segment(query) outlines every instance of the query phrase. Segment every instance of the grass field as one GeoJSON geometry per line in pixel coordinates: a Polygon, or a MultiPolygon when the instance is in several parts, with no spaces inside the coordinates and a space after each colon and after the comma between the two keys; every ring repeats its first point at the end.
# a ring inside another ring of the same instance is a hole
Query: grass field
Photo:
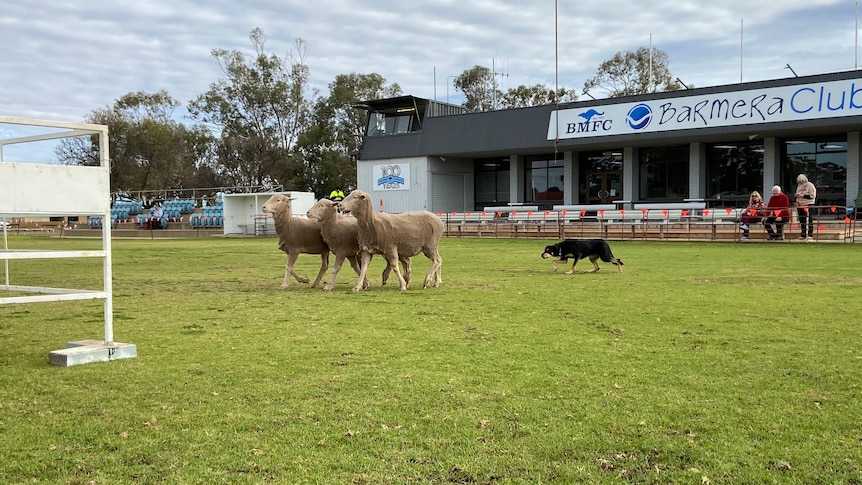
{"type": "MultiPolygon", "coordinates": [[[[545,240],[442,240],[443,284],[438,289],[420,289],[428,260],[414,258],[413,284],[405,294],[379,284],[382,261],[372,262],[373,287],[353,294],[354,274],[345,267],[333,293],[294,283],[286,292],[278,291],[285,260],[274,239],[114,240],[114,340],[137,344],[138,358],[66,368],[47,365],[48,353],[73,340],[103,337],[101,302],[0,305],[0,483],[116,484],[121,483],[509,484],[586,483],[862,483],[862,245],[610,242],[615,254],[625,262],[623,275],[607,263],[599,273],[557,274],[540,256],[545,240]]],[[[100,260],[11,261],[12,284],[100,288],[100,260]]],[[[99,241],[11,237],[11,247],[96,248],[99,241]]],[[[297,271],[313,277],[320,259],[302,255],[297,271]]]]}

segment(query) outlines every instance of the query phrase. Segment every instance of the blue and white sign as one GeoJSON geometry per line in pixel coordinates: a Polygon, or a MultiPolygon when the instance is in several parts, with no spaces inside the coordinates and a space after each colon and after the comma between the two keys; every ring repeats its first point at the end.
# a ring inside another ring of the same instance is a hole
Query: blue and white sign
{"type": "Polygon", "coordinates": [[[410,186],[410,165],[406,163],[400,164],[373,165],[372,169],[375,181],[375,190],[409,190],[410,186]]]}
{"type": "Polygon", "coordinates": [[[775,122],[819,119],[862,115],[862,79],[849,80],[721,93],[698,96],[684,96],[644,102],[601,105],[586,108],[568,109],[551,112],[547,140],[631,134],[730,126],[775,122]]]}

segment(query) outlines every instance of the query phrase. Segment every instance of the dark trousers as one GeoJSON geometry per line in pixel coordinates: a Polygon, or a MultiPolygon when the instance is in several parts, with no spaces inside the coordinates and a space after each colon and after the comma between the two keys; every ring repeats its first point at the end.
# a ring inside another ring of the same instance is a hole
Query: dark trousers
{"type": "Polygon", "coordinates": [[[782,217],[768,216],[764,222],[764,226],[766,230],[770,237],[781,237],[783,233],[783,227],[785,222],[782,217]],[[773,231],[773,225],[774,224],[775,228],[773,231]]]}
{"type": "Polygon", "coordinates": [[[801,230],[801,237],[813,237],[813,217],[811,216],[810,211],[808,207],[797,207],[797,213],[799,218],[799,222],[801,230]]]}
{"type": "Polygon", "coordinates": [[[763,218],[749,215],[744,215],[741,219],[741,223],[746,226],[743,230],[743,236],[748,237],[749,235],[749,227],[754,224],[761,222],[762,219],[763,218]]]}

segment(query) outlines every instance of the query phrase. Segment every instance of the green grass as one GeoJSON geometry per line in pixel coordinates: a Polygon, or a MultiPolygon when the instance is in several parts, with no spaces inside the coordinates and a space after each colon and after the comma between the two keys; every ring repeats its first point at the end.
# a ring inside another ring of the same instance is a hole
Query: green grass
{"type": "MultiPolygon", "coordinates": [[[[420,289],[428,260],[414,258],[414,282],[405,294],[379,284],[382,261],[372,262],[373,288],[353,294],[354,275],[346,266],[331,294],[293,282],[286,292],[278,291],[285,260],[274,239],[114,240],[115,340],[137,344],[138,358],[61,369],[47,364],[47,354],[73,340],[103,337],[100,302],[0,305],[0,483],[177,483],[510,484],[521,483],[862,483],[862,327],[862,246],[834,244],[756,244],[611,242],[615,254],[625,262],[623,275],[607,263],[599,273],[565,276],[539,257],[544,240],[443,240],[443,283],[439,289],[420,289]]],[[[12,283],[100,288],[99,260],[12,261],[12,283]]],[[[12,237],[12,247],[96,248],[98,241],[12,237]]],[[[313,277],[319,258],[300,256],[298,273],[313,277]]]]}

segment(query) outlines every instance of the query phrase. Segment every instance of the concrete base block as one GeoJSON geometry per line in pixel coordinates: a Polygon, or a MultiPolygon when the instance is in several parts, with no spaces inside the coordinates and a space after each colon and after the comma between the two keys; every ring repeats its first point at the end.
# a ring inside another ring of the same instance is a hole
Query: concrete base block
{"type": "Polygon", "coordinates": [[[49,364],[66,367],[96,362],[102,362],[120,359],[133,358],[137,356],[136,346],[134,344],[114,342],[107,343],[99,340],[82,340],[67,343],[67,348],[50,352],[49,357],[49,364]]]}

